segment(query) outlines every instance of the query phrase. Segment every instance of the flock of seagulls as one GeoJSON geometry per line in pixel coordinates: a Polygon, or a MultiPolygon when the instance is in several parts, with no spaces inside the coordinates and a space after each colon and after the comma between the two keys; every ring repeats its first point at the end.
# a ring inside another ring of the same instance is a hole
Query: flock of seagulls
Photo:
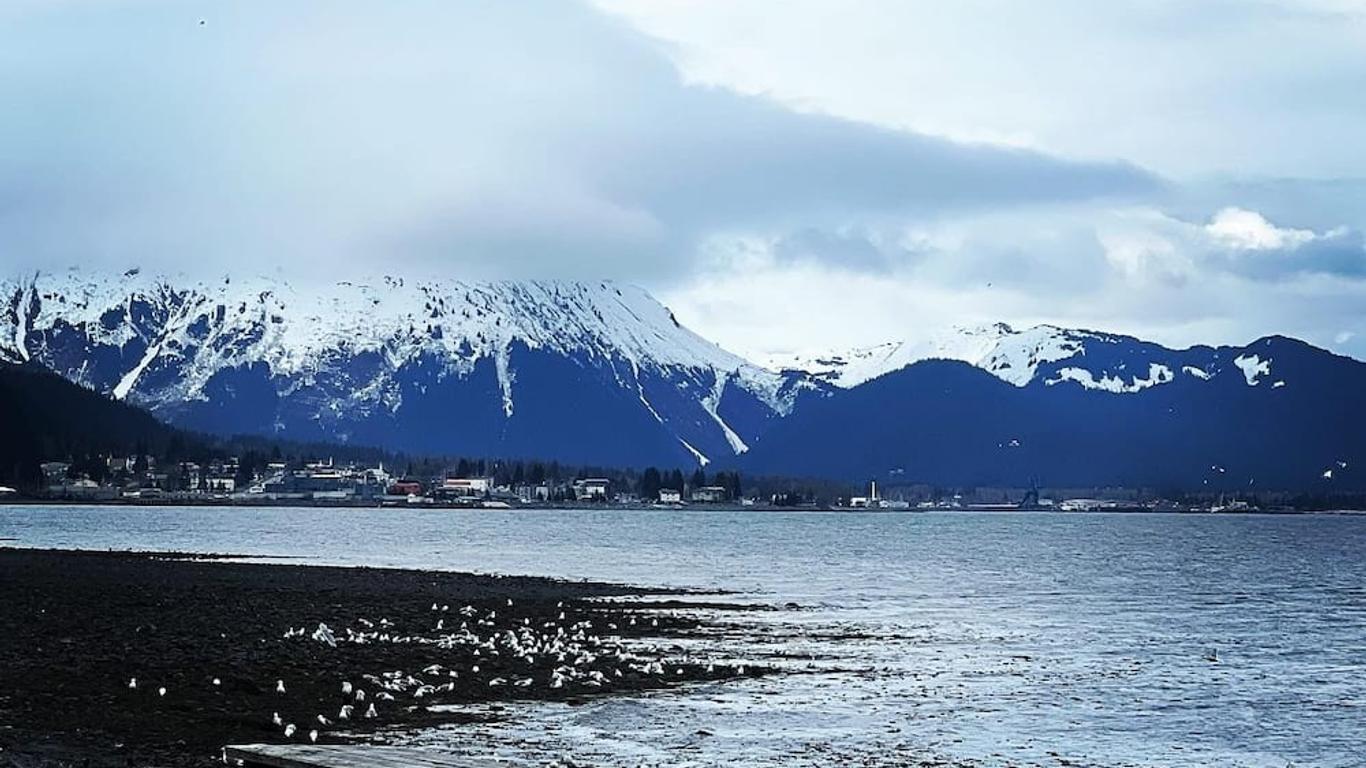
{"type": "MultiPolygon", "coordinates": [[[[715,663],[672,662],[660,647],[640,640],[628,645],[618,633],[618,623],[606,621],[602,635],[591,618],[567,619],[563,602],[557,604],[555,618],[540,621],[467,605],[453,611],[449,605],[431,604],[435,620],[428,631],[402,631],[388,618],[355,620],[355,627],[292,627],[283,633],[283,640],[317,643],[331,649],[349,645],[412,645],[428,647],[440,661],[412,671],[392,670],[360,675],[356,681],[340,681],[340,708],[317,713],[306,726],[291,722],[277,711],[271,713],[270,725],[287,740],[306,738],[315,743],[326,729],[343,727],[356,721],[378,719],[387,704],[396,712],[425,704],[435,698],[487,688],[530,689],[537,686],[563,693],[592,692],[617,684],[655,683],[684,678],[690,665],[710,676],[745,675],[744,666],[719,668],[715,663]]],[[[284,679],[275,680],[275,694],[285,696],[288,689],[284,679]]],[[[637,616],[628,616],[628,626],[637,626],[637,616]]],[[[138,679],[130,678],[128,688],[137,689],[138,679]]],[[[212,686],[221,687],[222,679],[214,676],[212,686]]],[[[157,690],[159,698],[167,695],[164,685],[157,690]]],[[[648,625],[657,629],[659,620],[651,618],[648,625]]],[[[506,608],[515,607],[509,598],[506,608]]]]}

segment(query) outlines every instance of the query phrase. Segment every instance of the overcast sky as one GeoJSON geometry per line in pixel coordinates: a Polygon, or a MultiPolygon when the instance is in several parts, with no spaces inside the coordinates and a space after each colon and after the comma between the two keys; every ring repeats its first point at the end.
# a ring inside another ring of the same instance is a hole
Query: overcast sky
{"type": "Polygon", "coordinates": [[[925,335],[948,325],[1002,320],[1022,325],[1045,322],[1129,332],[1173,344],[1241,342],[1278,331],[1366,359],[1366,3],[1355,0],[1140,0],[1008,2],[602,0],[599,4],[419,1],[7,0],[0,7],[0,251],[13,269],[132,266],[204,272],[282,270],[298,279],[387,273],[494,278],[617,278],[649,287],[695,329],[742,353],[850,346],[925,335]]]}

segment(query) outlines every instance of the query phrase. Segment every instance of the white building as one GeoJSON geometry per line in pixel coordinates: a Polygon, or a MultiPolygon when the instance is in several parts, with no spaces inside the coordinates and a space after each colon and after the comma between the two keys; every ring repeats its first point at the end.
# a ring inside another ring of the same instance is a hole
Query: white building
{"type": "Polygon", "coordinates": [[[236,489],[236,480],[234,476],[218,475],[213,475],[206,478],[204,490],[210,493],[233,493],[236,489]]]}
{"type": "Polygon", "coordinates": [[[596,501],[610,499],[610,480],[602,478],[590,478],[575,481],[573,487],[575,499],[579,501],[596,501]]]}
{"type": "Polygon", "coordinates": [[[472,497],[481,498],[487,495],[493,488],[494,482],[492,477],[471,477],[469,478],[446,478],[438,490],[441,495],[468,498],[472,497]]]}

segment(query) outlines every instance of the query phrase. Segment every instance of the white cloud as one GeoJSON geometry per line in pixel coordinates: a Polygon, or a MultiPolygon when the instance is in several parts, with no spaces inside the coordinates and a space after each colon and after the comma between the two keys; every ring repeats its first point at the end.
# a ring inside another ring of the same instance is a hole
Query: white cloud
{"type": "Polygon", "coordinates": [[[1297,248],[1316,239],[1316,234],[1308,230],[1276,227],[1258,212],[1229,206],[1217,212],[1205,229],[1221,246],[1236,250],[1272,250],[1297,248]]]}

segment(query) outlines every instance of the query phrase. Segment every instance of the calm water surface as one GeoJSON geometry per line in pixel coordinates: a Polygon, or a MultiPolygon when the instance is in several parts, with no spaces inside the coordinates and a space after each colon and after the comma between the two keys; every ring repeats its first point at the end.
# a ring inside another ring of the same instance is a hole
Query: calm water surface
{"type": "Polygon", "coordinates": [[[643,696],[605,699],[585,706],[534,704],[513,707],[505,723],[422,733],[415,740],[471,753],[495,752],[513,763],[544,764],[548,754],[591,765],[900,765],[914,758],[944,758],[975,765],[1344,766],[1366,766],[1366,516],[1206,516],[1013,514],[894,514],[620,511],[539,512],[282,509],[0,507],[0,535],[20,546],[189,550],[305,558],[311,562],[520,573],[736,590],[752,601],[801,604],[801,610],[716,616],[724,628],[686,650],[718,661],[756,659],[789,667],[799,674],[643,696]]]}

